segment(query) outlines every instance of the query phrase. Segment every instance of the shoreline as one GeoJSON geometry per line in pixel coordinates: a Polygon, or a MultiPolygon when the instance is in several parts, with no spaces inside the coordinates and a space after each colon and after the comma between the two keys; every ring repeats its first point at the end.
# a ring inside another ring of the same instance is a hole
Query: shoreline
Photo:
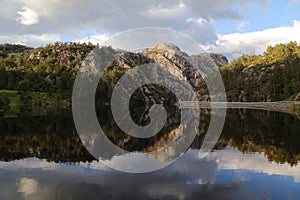
{"type": "Polygon", "coordinates": [[[193,108],[210,108],[231,109],[229,108],[236,109],[261,109],[273,111],[284,112],[294,114],[300,114],[300,101],[288,101],[268,102],[217,102],[197,101],[180,101],[178,106],[182,109],[193,108]]]}

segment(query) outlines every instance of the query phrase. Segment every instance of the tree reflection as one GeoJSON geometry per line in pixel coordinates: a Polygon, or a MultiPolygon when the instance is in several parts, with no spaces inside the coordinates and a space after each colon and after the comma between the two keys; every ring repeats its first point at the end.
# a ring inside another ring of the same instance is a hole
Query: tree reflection
{"type": "MultiPolygon", "coordinates": [[[[2,117],[0,125],[0,159],[6,161],[24,158],[25,157],[34,157],[41,158],[57,162],[69,162],[90,161],[95,160],[82,144],[76,132],[71,113],[67,112],[63,114],[49,114],[45,116],[24,116],[2,117]]],[[[256,110],[230,109],[227,113],[227,117],[220,141],[215,147],[215,149],[221,149],[228,145],[233,147],[244,153],[252,153],[257,152],[264,153],[269,161],[274,161],[277,163],[288,163],[291,165],[297,165],[300,159],[300,128],[299,119],[295,116],[282,113],[256,110]]],[[[177,108],[168,110],[171,112],[170,123],[157,135],[148,139],[141,139],[130,136],[122,132],[114,122],[108,106],[100,106],[97,110],[107,114],[98,114],[99,121],[108,138],[116,145],[129,151],[138,151],[147,152],[155,150],[162,147],[170,142],[174,136],[180,117],[177,108]]],[[[209,124],[210,116],[209,111],[201,110],[201,116],[200,131],[190,148],[196,149],[200,148],[207,129],[209,124]]]]}

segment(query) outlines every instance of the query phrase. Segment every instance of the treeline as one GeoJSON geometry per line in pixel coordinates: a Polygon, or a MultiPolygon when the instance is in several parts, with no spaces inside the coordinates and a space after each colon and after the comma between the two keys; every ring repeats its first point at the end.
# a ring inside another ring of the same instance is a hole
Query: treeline
{"type": "Polygon", "coordinates": [[[295,42],[291,42],[287,44],[280,44],[273,47],[269,46],[265,53],[261,55],[244,55],[221,68],[221,72],[225,85],[228,96],[238,101],[242,99],[249,101],[269,101],[292,100],[300,93],[300,46],[295,42]],[[238,95],[241,98],[237,98],[238,95]]]}
{"type": "MultiPolygon", "coordinates": [[[[2,119],[0,126],[0,160],[13,160],[28,157],[36,157],[57,162],[68,162],[91,161],[94,159],[82,144],[76,131],[71,112],[41,116],[31,116],[24,112],[18,117],[13,117],[2,119]]],[[[293,166],[298,164],[300,160],[299,132],[300,130],[298,118],[284,113],[241,109],[229,109],[220,141],[215,149],[229,145],[244,153],[252,153],[259,152],[264,154],[269,160],[278,163],[288,163],[293,166]]],[[[146,139],[136,138],[122,132],[114,122],[112,115],[109,111],[109,106],[99,107],[98,113],[108,113],[98,115],[98,119],[105,134],[114,144],[128,151],[143,151],[156,146],[158,144],[166,145],[174,134],[172,124],[167,131],[164,131],[154,137],[146,139]]],[[[201,147],[203,140],[211,119],[211,113],[203,110],[201,114],[201,125],[199,128],[199,133],[195,138],[191,148],[198,149],[201,147]]],[[[108,151],[104,158],[111,159],[112,154],[108,151]]]]}
{"type": "Polygon", "coordinates": [[[0,110],[4,110],[8,109],[10,104],[10,100],[7,98],[3,96],[0,96],[0,110]]]}
{"type": "Polygon", "coordinates": [[[299,119],[295,116],[278,112],[272,112],[257,110],[239,109],[229,109],[227,112],[226,119],[221,139],[224,142],[244,153],[252,153],[257,152],[262,153],[267,157],[269,161],[274,161],[281,164],[288,163],[293,166],[298,164],[300,160],[300,147],[298,143],[300,139],[300,132],[299,119]]]}
{"type": "Polygon", "coordinates": [[[12,53],[14,54],[23,53],[23,52],[32,50],[33,48],[28,47],[23,45],[15,44],[0,44],[0,56],[4,57],[8,56],[8,54],[12,53]]]}
{"type": "Polygon", "coordinates": [[[34,49],[30,51],[26,51],[19,53],[0,54],[0,89],[16,90],[23,91],[50,92],[71,92],[74,80],[81,63],[88,54],[95,46],[90,43],[89,44],[67,43],[58,43],[34,49]]]}
{"type": "MultiPolygon", "coordinates": [[[[76,74],[80,67],[82,62],[86,57],[95,47],[90,43],[86,44],[70,43],[60,43],[56,43],[34,49],[26,48],[22,46],[4,45],[0,45],[0,89],[17,90],[21,92],[32,91],[36,92],[65,93],[71,94],[76,74]]],[[[295,41],[288,44],[280,44],[273,47],[269,47],[263,55],[244,55],[225,66],[221,67],[221,73],[223,78],[229,101],[268,101],[291,100],[295,98],[300,91],[300,47],[295,41]]],[[[120,66],[119,67],[111,66],[103,75],[99,83],[97,97],[98,101],[109,102],[109,97],[117,80],[124,74],[126,70],[120,66]]],[[[208,94],[208,91],[202,88],[196,88],[196,90],[203,91],[202,94],[208,94]]]]}
{"type": "Polygon", "coordinates": [[[81,142],[80,138],[76,133],[72,118],[69,114],[65,115],[57,115],[37,116],[37,117],[25,115],[17,118],[10,118],[2,119],[0,126],[0,160],[8,161],[28,157],[35,157],[57,162],[68,162],[91,161],[96,159],[88,152],[81,142]]]}

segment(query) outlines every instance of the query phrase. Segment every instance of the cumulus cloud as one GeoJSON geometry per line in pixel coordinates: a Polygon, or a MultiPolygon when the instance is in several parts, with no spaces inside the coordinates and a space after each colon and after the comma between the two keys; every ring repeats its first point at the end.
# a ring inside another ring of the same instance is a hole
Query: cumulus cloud
{"type": "Polygon", "coordinates": [[[18,13],[18,18],[17,16],[16,21],[23,25],[30,25],[37,24],[39,21],[39,14],[35,11],[27,7],[22,7],[18,13]]]}
{"type": "MultiPolygon", "coordinates": [[[[259,176],[264,183],[273,179],[266,175],[277,175],[284,185],[294,183],[288,178],[293,177],[295,182],[299,185],[300,166],[292,167],[288,164],[282,164],[270,163],[264,155],[258,153],[252,154],[244,154],[231,148],[227,148],[220,151],[216,150],[211,153],[204,159],[198,159],[199,150],[190,150],[173,164],[157,172],[142,174],[133,174],[121,173],[104,167],[97,162],[89,163],[72,164],[62,163],[49,163],[45,160],[40,160],[31,158],[17,161],[4,162],[0,161],[0,199],[20,199],[20,194],[26,199],[54,199],[59,195],[63,199],[67,199],[73,197],[80,198],[99,199],[106,199],[112,196],[116,198],[136,197],[136,199],[171,198],[175,195],[188,199],[221,199],[232,197],[233,194],[242,193],[250,189],[254,195],[250,198],[256,198],[265,197],[266,193],[275,191],[278,186],[273,184],[276,188],[270,189],[265,188],[264,192],[260,193],[262,184],[256,186],[257,176],[252,173],[265,173],[259,176]],[[63,193],[59,192],[63,189],[63,193]]],[[[288,189],[281,188],[284,196],[287,190],[291,196],[299,193],[296,185],[288,189]]],[[[237,196],[238,200],[243,197],[237,196]]]]}
{"type": "Polygon", "coordinates": [[[300,21],[294,21],[293,25],[267,29],[260,31],[244,33],[238,33],[222,35],[218,35],[218,39],[217,40],[216,45],[207,45],[206,48],[209,51],[222,53],[226,55],[230,58],[235,58],[243,54],[260,54],[264,52],[269,45],[274,45],[280,43],[287,43],[291,41],[295,41],[300,42],[300,21]]]}
{"type": "Polygon", "coordinates": [[[236,150],[230,148],[224,151],[217,151],[211,155],[217,157],[218,162],[220,169],[240,170],[242,169],[252,171],[258,173],[264,173],[270,175],[275,175],[288,176],[293,177],[295,182],[300,182],[300,166],[295,167],[291,167],[288,163],[282,164],[270,163],[264,155],[259,153],[249,154],[244,154],[236,150]]]}
{"type": "Polygon", "coordinates": [[[26,195],[27,196],[31,194],[36,193],[38,189],[38,182],[36,180],[29,178],[21,178],[19,182],[19,187],[18,192],[23,193],[23,194],[26,199],[26,195]]]}
{"type": "MultiPolygon", "coordinates": [[[[287,43],[291,41],[295,41],[300,43],[300,21],[294,21],[292,26],[285,26],[267,29],[261,31],[220,35],[207,35],[206,33],[216,31],[212,23],[202,18],[197,20],[189,19],[188,18],[184,33],[199,42],[203,50],[203,51],[220,53],[226,55],[228,58],[233,59],[243,54],[254,54],[256,55],[261,54],[266,50],[269,45],[275,45],[281,43],[287,43]]],[[[173,38],[163,30],[157,30],[156,33],[151,30],[146,30],[144,31],[141,30],[139,35],[131,34],[132,38],[126,37],[128,38],[122,42],[121,48],[127,49],[134,44],[132,44],[133,38],[136,43],[148,44],[148,46],[152,46],[155,42],[164,41],[175,42],[179,38],[173,38]],[[147,36],[147,32],[152,33],[147,36]],[[148,41],[143,41],[146,37],[148,41]]],[[[98,36],[88,37],[81,40],[82,41],[89,41],[95,43],[101,43],[107,40],[108,36],[100,35],[98,36]]],[[[180,43],[175,43],[188,53],[192,54],[201,53],[198,48],[191,48],[191,46],[184,48],[184,44],[180,43]]],[[[187,41],[182,38],[179,40],[187,41]]],[[[191,42],[187,43],[191,45],[191,42]]]]}
{"type": "Polygon", "coordinates": [[[102,34],[98,35],[94,35],[81,38],[77,40],[76,41],[76,42],[85,43],[92,42],[90,43],[96,44],[105,42],[110,36],[109,36],[105,34],[102,34]]]}
{"type": "Polygon", "coordinates": [[[209,0],[211,1],[203,0],[186,0],[185,2],[187,6],[191,8],[191,9],[195,14],[207,19],[219,20],[226,19],[235,20],[239,20],[243,19],[243,14],[241,13],[247,11],[251,6],[256,5],[263,7],[267,7],[269,5],[269,1],[267,0],[254,0],[250,1],[246,0],[221,0],[223,1],[215,0],[209,0]],[[242,11],[242,12],[239,12],[236,8],[236,7],[240,7],[242,11]]]}
{"type": "MultiPolygon", "coordinates": [[[[296,20],[292,26],[280,27],[253,32],[221,35],[217,35],[215,24],[217,20],[228,20],[237,26],[238,32],[250,25],[242,17],[254,6],[265,8],[270,4],[270,0],[225,0],[221,1],[215,0],[210,1],[202,0],[168,0],[164,1],[156,0],[151,1],[145,0],[133,0],[125,1],[113,0],[109,1],[101,0],[88,0],[83,4],[81,0],[46,0],[42,1],[38,0],[33,0],[29,1],[25,0],[14,1],[8,0],[0,0],[0,26],[6,28],[0,29],[0,43],[18,43],[33,46],[38,46],[60,40],[62,38],[71,38],[77,41],[84,42],[101,43],[111,36],[121,31],[125,31],[133,28],[146,27],[161,27],[173,29],[188,35],[193,38],[203,46],[206,51],[222,53],[232,59],[237,57],[242,54],[258,54],[263,52],[268,45],[272,44],[289,42],[291,40],[300,41],[299,31],[300,23],[296,20]],[[85,33],[90,30],[93,30],[93,34],[86,36],[85,33]]],[[[297,4],[299,0],[290,0],[289,6],[297,4]]]]}
{"type": "Polygon", "coordinates": [[[188,35],[178,31],[171,29],[155,27],[148,27],[144,28],[133,29],[123,32],[119,34],[114,35],[111,37],[105,35],[101,35],[88,37],[78,41],[85,42],[91,42],[98,43],[102,46],[111,46],[114,48],[123,49],[135,52],[140,51],[144,49],[152,46],[162,42],[172,43],[178,46],[183,51],[189,54],[196,54],[205,53],[205,51],[201,45],[188,35]]]}
{"type": "MultiPolygon", "coordinates": [[[[203,0],[189,0],[185,1],[177,0],[168,0],[164,1],[156,0],[151,1],[145,0],[133,0],[125,1],[113,0],[109,1],[103,0],[89,0],[84,3],[80,0],[46,0],[42,1],[38,0],[22,0],[18,1],[2,0],[0,3],[0,26],[6,28],[0,30],[0,35],[12,36],[17,34],[21,37],[27,35],[37,35],[54,34],[63,37],[73,37],[79,40],[83,38],[83,33],[91,29],[95,30],[96,35],[110,35],[115,33],[133,28],[142,27],[161,27],[170,28],[187,33],[196,38],[200,42],[213,43],[217,40],[214,24],[216,20],[242,20],[242,12],[253,5],[264,6],[268,5],[268,0],[256,0],[252,1],[242,0],[209,1],[203,0]],[[236,9],[238,7],[243,9],[236,9]]],[[[96,38],[89,38],[94,40],[96,38]]]]}
{"type": "Polygon", "coordinates": [[[29,46],[34,47],[51,43],[53,43],[60,40],[59,35],[53,34],[43,34],[39,35],[35,34],[25,34],[23,35],[11,34],[6,36],[4,35],[0,35],[0,43],[12,43],[25,45],[29,46]]]}

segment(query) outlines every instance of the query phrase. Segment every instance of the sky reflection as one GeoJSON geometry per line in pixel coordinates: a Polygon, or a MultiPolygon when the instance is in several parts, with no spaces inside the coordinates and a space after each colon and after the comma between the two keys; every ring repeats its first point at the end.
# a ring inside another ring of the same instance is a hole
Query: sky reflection
{"type": "Polygon", "coordinates": [[[282,164],[270,163],[262,154],[244,154],[229,147],[225,149],[212,152],[206,159],[198,159],[198,150],[191,150],[173,164],[162,170],[150,173],[140,174],[129,174],[115,171],[108,168],[97,162],[87,163],[56,163],[34,158],[30,158],[8,162],[0,162],[0,199],[81,199],[85,198],[94,199],[106,199],[110,198],[121,199],[127,198],[136,199],[202,199],[220,199],[228,198],[233,199],[248,198],[284,198],[297,199],[300,195],[299,187],[300,185],[300,166],[292,167],[287,164],[282,164]]]}

